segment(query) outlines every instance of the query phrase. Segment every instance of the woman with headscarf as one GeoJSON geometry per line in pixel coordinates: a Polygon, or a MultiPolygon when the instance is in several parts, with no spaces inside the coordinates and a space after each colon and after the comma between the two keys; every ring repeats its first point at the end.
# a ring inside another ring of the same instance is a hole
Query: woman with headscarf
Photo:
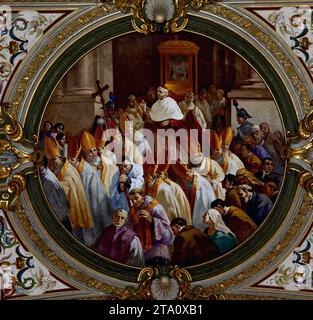
{"type": "Polygon", "coordinates": [[[203,231],[208,235],[210,239],[215,245],[218,249],[221,254],[223,254],[229,251],[235,247],[238,243],[237,239],[235,235],[225,224],[220,213],[215,209],[209,209],[204,213],[203,218],[203,222],[209,226],[203,231]]]}

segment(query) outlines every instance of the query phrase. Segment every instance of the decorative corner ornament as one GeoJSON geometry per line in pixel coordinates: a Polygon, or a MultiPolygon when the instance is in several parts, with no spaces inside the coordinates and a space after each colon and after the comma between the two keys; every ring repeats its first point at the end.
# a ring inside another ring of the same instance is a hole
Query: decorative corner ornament
{"type": "Polygon", "coordinates": [[[185,28],[188,22],[188,10],[200,10],[205,6],[214,2],[220,2],[223,0],[143,0],[97,0],[101,3],[107,3],[115,5],[121,12],[126,13],[131,12],[133,16],[131,21],[134,28],[137,32],[148,34],[151,32],[162,31],[166,33],[173,32],[180,32],[185,28]]]}

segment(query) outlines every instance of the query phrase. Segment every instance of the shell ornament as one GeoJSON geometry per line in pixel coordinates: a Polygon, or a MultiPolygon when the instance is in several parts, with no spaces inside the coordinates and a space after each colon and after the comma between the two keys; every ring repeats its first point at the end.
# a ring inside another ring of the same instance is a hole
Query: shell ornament
{"type": "Polygon", "coordinates": [[[173,18],[175,10],[175,6],[173,2],[174,1],[164,0],[147,0],[145,3],[144,7],[145,13],[148,19],[157,23],[162,24],[163,22],[171,20],[173,18]]]}

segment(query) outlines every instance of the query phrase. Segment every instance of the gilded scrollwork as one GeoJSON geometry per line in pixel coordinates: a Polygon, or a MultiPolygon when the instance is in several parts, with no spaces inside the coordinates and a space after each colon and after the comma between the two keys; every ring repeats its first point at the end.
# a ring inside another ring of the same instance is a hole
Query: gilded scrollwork
{"type": "Polygon", "coordinates": [[[7,186],[6,190],[1,192],[0,207],[0,208],[4,210],[13,209],[16,201],[26,186],[26,182],[25,177],[21,174],[18,173],[13,175],[10,181],[7,186]]]}
{"type": "Polygon", "coordinates": [[[21,124],[14,120],[12,116],[9,112],[9,107],[10,107],[8,103],[2,103],[4,104],[0,104],[0,131],[5,133],[13,142],[20,142],[23,138],[23,130],[21,124]]]}
{"type": "Polygon", "coordinates": [[[164,291],[167,299],[170,297],[176,300],[226,300],[227,296],[223,294],[205,290],[207,289],[199,285],[192,288],[192,278],[190,274],[186,269],[175,266],[169,266],[166,273],[162,272],[165,266],[160,266],[146,267],[142,269],[138,276],[138,286],[127,286],[124,288],[117,288],[113,290],[111,294],[99,297],[93,297],[89,299],[106,300],[127,300],[131,299],[136,300],[151,300],[160,298],[159,294],[164,291]],[[157,294],[155,287],[158,287],[159,291],[157,294]]]}
{"type": "Polygon", "coordinates": [[[298,130],[298,134],[301,138],[306,139],[310,138],[310,137],[313,132],[313,100],[311,100],[310,103],[310,108],[311,110],[301,122],[300,122],[298,130]]]}
{"type": "MultiPolygon", "coordinates": [[[[300,121],[298,128],[298,133],[296,137],[289,137],[287,145],[281,150],[281,155],[285,160],[289,160],[292,158],[297,159],[304,162],[308,165],[313,169],[312,153],[313,147],[313,137],[311,137],[313,133],[313,109],[305,117],[305,118],[300,121]],[[296,143],[302,142],[302,146],[293,147],[292,144],[293,141],[298,142],[296,143]]],[[[299,179],[300,184],[312,195],[312,191],[310,192],[307,181],[308,174],[312,174],[307,171],[303,170],[303,173],[300,172],[299,179]]],[[[310,101],[311,109],[313,106],[313,100],[310,101]]]]}
{"type": "Polygon", "coordinates": [[[17,122],[9,112],[9,103],[0,104],[0,150],[1,154],[0,169],[0,183],[2,186],[0,193],[0,208],[4,210],[8,210],[13,208],[16,201],[21,193],[25,190],[26,184],[25,175],[24,177],[23,170],[19,168],[24,164],[33,162],[33,158],[32,153],[28,153],[20,150],[18,145],[23,142],[24,132],[21,124],[17,122]]]}
{"type": "Polygon", "coordinates": [[[138,287],[131,286],[127,286],[124,288],[118,288],[113,290],[112,294],[105,298],[112,300],[123,300],[134,299],[147,300],[152,298],[151,289],[151,284],[153,279],[158,273],[158,269],[155,267],[144,267],[140,272],[137,279],[138,283],[138,287]]]}
{"type": "MultiPolygon", "coordinates": [[[[175,0],[170,1],[166,0],[157,0],[153,1],[149,0],[134,0],[130,1],[120,0],[97,0],[101,3],[109,3],[115,5],[122,13],[131,13],[133,17],[131,21],[134,28],[137,32],[147,34],[158,30],[162,30],[167,33],[172,32],[180,32],[185,28],[188,22],[188,12],[191,10],[199,10],[205,6],[213,2],[213,0],[175,0]]],[[[220,2],[223,0],[217,0],[220,2]]]]}
{"type": "Polygon", "coordinates": [[[46,61],[48,56],[57,48],[69,37],[76,31],[97,18],[105,16],[116,9],[111,5],[105,5],[103,6],[97,6],[90,10],[82,14],[76,19],[62,29],[60,31],[57,36],[52,39],[40,52],[35,58],[28,66],[25,72],[25,74],[20,81],[10,109],[10,112],[14,118],[17,116],[17,113],[22,101],[25,97],[26,88],[28,87],[41,65],[46,61]]]}
{"type": "Polygon", "coordinates": [[[301,185],[308,193],[311,197],[313,200],[313,177],[312,173],[311,173],[307,171],[303,171],[300,175],[299,177],[299,181],[301,185]]]}

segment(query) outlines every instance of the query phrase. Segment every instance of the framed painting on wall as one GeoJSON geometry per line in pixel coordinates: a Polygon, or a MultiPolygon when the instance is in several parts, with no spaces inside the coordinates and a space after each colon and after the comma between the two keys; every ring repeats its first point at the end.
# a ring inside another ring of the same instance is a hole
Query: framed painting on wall
{"type": "Polygon", "coordinates": [[[177,99],[183,99],[186,91],[194,91],[197,95],[198,87],[198,52],[199,48],[196,43],[184,39],[180,39],[176,38],[177,39],[165,41],[159,44],[157,48],[160,55],[160,77],[161,83],[175,95],[177,99]]]}

